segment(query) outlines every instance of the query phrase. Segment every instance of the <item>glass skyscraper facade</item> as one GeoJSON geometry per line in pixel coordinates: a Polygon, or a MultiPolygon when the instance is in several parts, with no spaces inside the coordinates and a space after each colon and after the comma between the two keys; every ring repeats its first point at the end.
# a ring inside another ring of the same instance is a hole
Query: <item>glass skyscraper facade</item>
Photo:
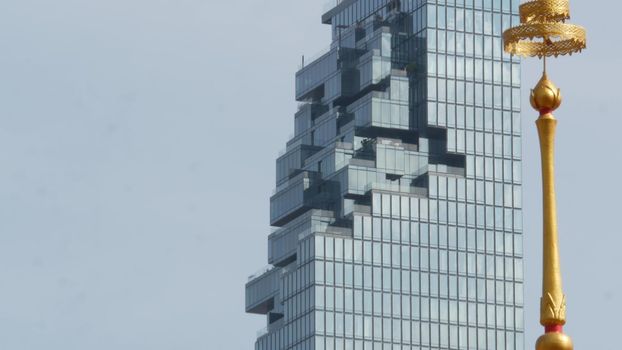
{"type": "Polygon", "coordinates": [[[255,346],[256,350],[281,349],[321,350],[360,349],[523,349],[523,284],[521,196],[520,61],[503,53],[502,31],[518,22],[518,0],[339,0],[322,17],[322,22],[332,26],[332,42],[328,50],[296,72],[296,97],[300,104],[295,117],[295,134],[276,163],[276,189],[270,201],[269,267],[251,277],[246,285],[246,312],[266,315],[267,327],[259,332],[255,346]]]}

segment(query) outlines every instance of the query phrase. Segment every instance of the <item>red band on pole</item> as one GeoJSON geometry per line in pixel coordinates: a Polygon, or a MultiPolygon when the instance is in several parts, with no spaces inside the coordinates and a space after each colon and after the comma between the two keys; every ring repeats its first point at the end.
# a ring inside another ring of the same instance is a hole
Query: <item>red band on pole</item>
{"type": "Polygon", "coordinates": [[[552,110],[547,108],[544,108],[539,111],[540,113],[540,115],[544,115],[552,112],[552,110]]]}
{"type": "Polygon", "coordinates": [[[553,332],[558,333],[562,333],[563,331],[563,326],[561,325],[551,325],[549,326],[545,326],[545,332],[547,333],[551,333],[553,332]]]}

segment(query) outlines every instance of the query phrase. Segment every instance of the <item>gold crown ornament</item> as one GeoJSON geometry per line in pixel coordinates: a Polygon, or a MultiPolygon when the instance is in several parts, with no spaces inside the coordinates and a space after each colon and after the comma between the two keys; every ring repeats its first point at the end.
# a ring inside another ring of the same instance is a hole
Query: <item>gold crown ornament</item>
{"type": "Polygon", "coordinates": [[[554,141],[557,122],[552,113],[560,106],[562,100],[560,91],[548,78],[546,71],[546,57],[577,53],[586,48],[586,33],[584,28],[564,22],[570,18],[569,0],[534,0],[519,5],[520,25],[507,29],[503,34],[505,51],[513,55],[543,58],[544,63],[543,76],[531,92],[530,98],[531,106],[541,114],[536,122],[540,143],[542,165],[543,201],[543,273],[542,296],[540,304],[540,322],[545,328],[545,333],[537,341],[535,350],[573,350],[573,345],[570,337],[563,333],[563,327],[566,322],[566,300],[562,287],[558,242],[554,172],[554,141]]]}

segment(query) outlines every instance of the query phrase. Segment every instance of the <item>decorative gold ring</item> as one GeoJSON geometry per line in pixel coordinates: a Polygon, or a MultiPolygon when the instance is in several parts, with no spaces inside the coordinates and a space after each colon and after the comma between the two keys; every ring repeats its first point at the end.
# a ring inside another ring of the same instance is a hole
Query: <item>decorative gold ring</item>
{"type": "Polygon", "coordinates": [[[525,56],[535,56],[539,57],[554,56],[576,53],[586,48],[586,32],[583,27],[576,25],[564,23],[526,23],[519,26],[510,28],[503,33],[504,43],[504,50],[514,55],[525,56]],[[534,38],[541,38],[543,41],[533,41],[534,38]]]}
{"type": "Polygon", "coordinates": [[[521,23],[538,22],[561,22],[570,18],[569,1],[567,0],[549,0],[545,1],[538,0],[527,2],[519,6],[519,10],[521,23]]]}

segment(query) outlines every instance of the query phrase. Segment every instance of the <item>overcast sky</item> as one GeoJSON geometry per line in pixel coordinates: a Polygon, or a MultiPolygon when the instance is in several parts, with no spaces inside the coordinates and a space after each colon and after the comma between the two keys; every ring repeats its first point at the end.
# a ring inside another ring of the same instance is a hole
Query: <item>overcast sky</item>
{"type": "MultiPolygon", "coordinates": [[[[147,350],[251,349],[257,331],[266,324],[263,316],[244,314],[244,286],[247,276],[267,263],[268,199],[274,184],[274,160],[293,131],[294,75],[302,54],[312,55],[329,45],[329,29],[320,23],[324,0],[0,0],[0,350],[147,350]]],[[[622,298],[621,172],[622,122],[618,109],[622,61],[616,27],[622,7],[618,1],[572,1],[572,22],[588,27],[590,48],[583,54],[550,62],[550,76],[561,88],[566,100],[558,111],[557,176],[562,264],[568,304],[568,332],[579,349],[613,349],[611,340],[618,337],[622,298]]],[[[523,67],[524,195],[527,349],[542,331],[537,327],[540,287],[541,228],[539,158],[533,112],[525,96],[538,79],[539,63],[529,60],[523,67]]]]}

